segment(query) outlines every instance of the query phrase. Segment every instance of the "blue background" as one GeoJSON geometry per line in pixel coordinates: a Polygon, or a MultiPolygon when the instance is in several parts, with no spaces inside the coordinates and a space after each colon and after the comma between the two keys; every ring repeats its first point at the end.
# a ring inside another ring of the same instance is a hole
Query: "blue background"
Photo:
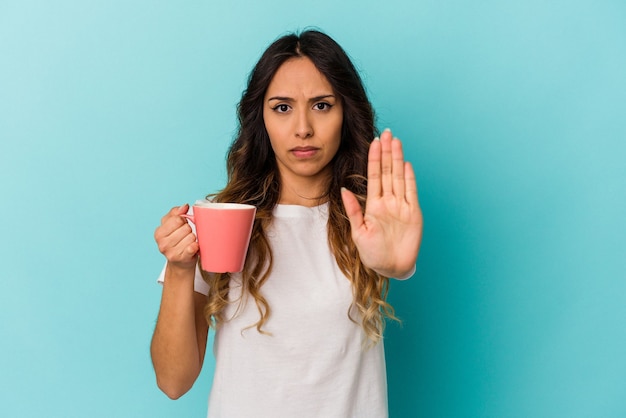
{"type": "Polygon", "coordinates": [[[404,142],[408,159],[415,165],[426,224],[417,273],[409,282],[393,282],[390,298],[404,324],[389,326],[386,339],[391,417],[626,417],[626,141],[626,4],[622,1],[437,1],[433,0],[260,2],[156,1],[0,0],[0,231],[0,415],[4,417],[204,417],[213,366],[209,356],[196,386],[178,402],[170,401],[156,388],[148,350],[160,298],[160,287],[154,282],[164,262],[151,237],[162,215],[172,206],[192,201],[220,188],[225,181],[224,154],[236,128],[235,109],[248,73],[265,47],[284,32],[316,25],[334,37],[356,61],[377,111],[379,128],[391,127],[404,142]]]}

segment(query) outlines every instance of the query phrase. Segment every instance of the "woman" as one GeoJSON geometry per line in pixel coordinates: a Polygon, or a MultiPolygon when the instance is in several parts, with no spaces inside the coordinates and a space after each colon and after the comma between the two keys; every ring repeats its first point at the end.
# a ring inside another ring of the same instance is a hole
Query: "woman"
{"type": "Polygon", "coordinates": [[[160,311],[150,349],[159,387],[171,398],[178,398],[192,386],[203,365],[209,325],[216,329],[215,345],[216,367],[209,403],[209,417],[387,417],[387,395],[382,334],[385,317],[394,318],[391,306],[385,301],[390,277],[404,279],[413,274],[421,240],[422,222],[413,170],[404,160],[401,143],[387,129],[376,140],[373,113],[358,73],[341,47],[322,32],[308,31],[279,38],[265,51],[250,75],[248,86],[238,106],[239,132],[227,155],[228,181],[225,188],[211,198],[216,201],[246,203],[258,208],[245,269],[241,274],[210,274],[197,268],[198,246],[192,229],[181,216],[189,210],[188,204],[171,209],[155,232],[155,240],[168,261],[160,279],[164,283],[160,311]]]}

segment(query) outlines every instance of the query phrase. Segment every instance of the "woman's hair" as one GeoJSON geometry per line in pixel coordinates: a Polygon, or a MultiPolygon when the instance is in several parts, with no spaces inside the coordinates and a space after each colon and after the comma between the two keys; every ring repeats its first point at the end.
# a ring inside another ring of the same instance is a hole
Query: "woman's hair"
{"type": "MultiPolygon", "coordinates": [[[[272,212],[280,197],[281,185],[275,157],[263,119],[264,98],[268,87],[279,67],[287,60],[306,56],[328,80],[343,106],[343,121],[340,146],[332,162],[332,176],[325,197],[329,201],[328,241],[339,267],[352,283],[353,303],[347,314],[354,322],[353,309],[357,309],[361,324],[371,343],[381,340],[385,317],[395,319],[393,308],[386,302],[389,280],[363,265],[351,236],[350,227],[341,199],[341,186],[354,192],[364,209],[367,183],[367,165],[369,144],[377,134],[374,124],[374,113],[358,73],[344,50],[330,37],[318,31],[308,30],[299,35],[291,34],[281,37],[268,47],[252,71],[238,107],[239,131],[227,154],[228,183],[222,191],[210,197],[219,202],[233,202],[254,205],[257,209],[248,255],[242,276],[244,289],[253,297],[260,315],[259,321],[253,325],[262,333],[262,328],[270,315],[271,308],[260,291],[272,268],[273,254],[265,232],[272,221],[272,212]]],[[[224,307],[228,304],[229,274],[202,274],[210,286],[205,315],[210,325],[215,328],[224,321],[224,307]]]]}

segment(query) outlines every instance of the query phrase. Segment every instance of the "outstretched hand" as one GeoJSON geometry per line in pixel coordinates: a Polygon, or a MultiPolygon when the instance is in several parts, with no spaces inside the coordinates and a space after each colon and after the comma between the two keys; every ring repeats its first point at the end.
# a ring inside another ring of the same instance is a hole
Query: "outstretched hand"
{"type": "Polygon", "coordinates": [[[421,241],[423,220],[418,201],[417,188],[414,172],[410,163],[404,161],[402,145],[399,139],[392,137],[391,131],[385,130],[379,139],[373,141],[370,146],[368,158],[368,180],[366,206],[364,215],[354,194],[346,189],[342,189],[342,199],[351,225],[352,237],[364,265],[387,277],[406,277],[412,270],[416,262],[421,241]]]}

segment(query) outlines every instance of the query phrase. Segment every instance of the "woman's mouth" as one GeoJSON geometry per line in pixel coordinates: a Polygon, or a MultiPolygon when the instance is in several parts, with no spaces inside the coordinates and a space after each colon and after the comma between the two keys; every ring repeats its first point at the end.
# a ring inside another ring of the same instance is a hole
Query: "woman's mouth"
{"type": "Polygon", "coordinates": [[[293,155],[297,158],[302,159],[310,158],[314,156],[319,150],[319,148],[307,146],[308,147],[296,147],[290,150],[293,155]]]}

